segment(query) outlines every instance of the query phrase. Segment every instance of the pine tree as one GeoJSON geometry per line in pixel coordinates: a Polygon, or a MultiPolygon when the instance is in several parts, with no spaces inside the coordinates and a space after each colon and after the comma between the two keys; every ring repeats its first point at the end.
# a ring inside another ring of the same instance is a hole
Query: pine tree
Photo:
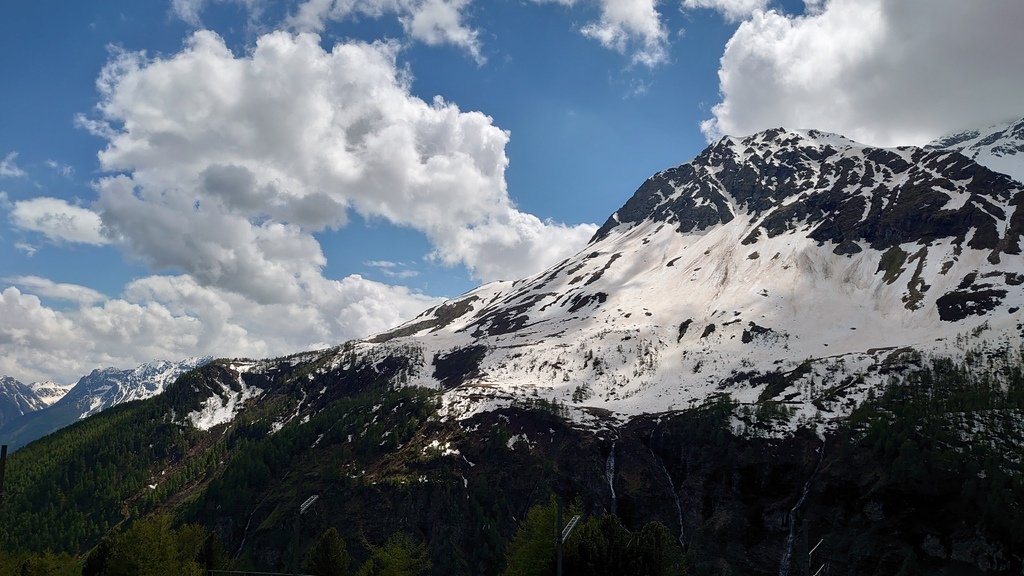
{"type": "Polygon", "coordinates": [[[345,542],[336,529],[332,527],[324,531],[319,540],[309,553],[303,568],[305,572],[314,576],[345,576],[349,575],[350,559],[345,542]]]}
{"type": "Polygon", "coordinates": [[[417,576],[429,570],[431,565],[425,544],[417,543],[408,535],[404,533],[399,533],[392,536],[387,543],[379,547],[369,545],[371,556],[358,572],[356,576],[417,576]]]}

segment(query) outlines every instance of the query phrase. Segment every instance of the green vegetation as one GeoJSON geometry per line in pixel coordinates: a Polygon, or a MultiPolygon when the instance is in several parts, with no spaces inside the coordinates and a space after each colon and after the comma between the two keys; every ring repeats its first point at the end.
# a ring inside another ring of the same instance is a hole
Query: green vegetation
{"type": "Polygon", "coordinates": [[[425,544],[415,542],[407,533],[397,533],[381,546],[366,545],[371,553],[370,557],[357,572],[356,576],[418,576],[432,568],[425,544]]]}
{"type": "MultiPolygon", "coordinates": [[[[351,364],[352,378],[288,366],[256,383],[267,392],[226,426],[206,432],[181,423],[196,398],[189,390],[223,389],[222,367],[189,373],[164,396],[115,408],[19,450],[9,462],[7,498],[0,519],[0,576],[162,574],[157,564],[187,575],[211,567],[250,570],[290,570],[295,558],[312,575],[545,574],[553,573],[556,510],[546,495],[557,488],[579,499],[564,517],[585,516],[564,547],[564,574],[681,574],[684,564],[688,574],[769,572],[789,529],[788,516],[806,483],[810,490],[796,517],[795,558],[820,538],[836,573],[956,573],[1007,572],[1018,566],[1011,553],[1024,547],[1024,376],[1016,349],[972,351],[963,364],[902,354],[880,367],[892,380],[870,397],[824,443],[807,429],[781,439],[767,433],[792,414],[777,390],[755,405],[739,405],[724,393],[692,409],[626,424],[617,429],[616,516],[611,514],[606,474],[607,439],[571,427],[562,419],[566,407],[537,398],[460,423],[439,420],[437,391],[413,388],[396,389],[363,380],[392,365],[387,358],[372,366],[351,364]],[[299,381],[305,390],[332,390],[317,397],[309,417],[295,417],[299,381]],[[314,493],[321,497],[299,518],[298,504],[314,493]],[[737,421],[748,433],[735,435],[737,421]]],[[[762,376],[780,391],[794,373],[762,376]]]]}
{"type": "Polygon", "coordinates": [[[325,531],[309,553],[303,567],[304,572],[313,576],[348,576],[351,562],[345,542],[335,527],[331,527],[325,531]]]}
{"type": "MultiPolygon", "coordinates": [[[[664,576],[685,574],[683,553],[666,526],[658,522],[651,522],[632,532],[624,527],[616,515],[589,516],[578,525],[563,546],[563,575],[568,576],[618,576],[627,574],[635,576],[664,576]]],[[[556,535],[562,531],[557,524],[557,504],[553,497],[548,504],[533,507],[509,544],[505,576],[547,576],[554,573],[556,560],[556,535]]],[[[567,512],[566,517],[582,513],[579,502],[567,512]]]]}

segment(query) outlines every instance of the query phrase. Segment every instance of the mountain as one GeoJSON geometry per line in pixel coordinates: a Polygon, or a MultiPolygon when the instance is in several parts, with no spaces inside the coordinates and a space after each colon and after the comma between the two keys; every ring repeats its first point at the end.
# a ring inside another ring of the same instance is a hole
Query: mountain
{"type": "Polygon", "coordinates": [[[160,512],[213,530],[241,570],[282,570],[329,526],[340,530],[357,562],[395,533],[406,533],[428,546],[435,574],[499,574],[504,567],[509,542],[537,506],[556,493],[590,517],[614,514],[631,531],[656,521],[685,554],[689,574],[795,574],[827,565],[829,574],[1018,574],[1024,563],[1024,345],[1023,183],[961,154],[977,136],[928,147],[874,148],[815,130],[773,129],[744,138],[722,138],[689,162],[650,177],[600,228],[585,250],[532,277],[482,286],[387,332],[325,350],[266,360],[217,360],[182,375],[157,396],[106,410],[20,449],[9,463],[10,497],[0,529],[0,544],[12,549],[85,551],[127,518],[160,512]],[[298,507],[313,494],[320,497],[300,518],[298,507]]]}
{"type": "Polygon", "coordinates": [[[30,387],[9,376],[1,376],[0,381],[0,426],[18,417],[46,406],[45,401],[37,395],[35,391],[30,387]]]}
{"type": "MultiPolygon", "coordinates": [[[[209,361],[209,358],[191,358],[177,362],[161,361],[149,362],[128,370],[113,368],[97,369],[83,377],[57,400],[50,405],[29,388],[36,402],[34,410],[22,412],[19,418],[12,418],[0,424],[0,440],[15,449],[78,420],[125,402],[149,398],[162,392],[166,386],[180,375],[209,361]]],[[[60,387],[44,385],[39,389],[50,390],[60,387]]]]}
{"type": "Polygon", "coordinates": [[[45,404],[47,406],[51,405],[65,396],[74,386],[73,384],[64,385],[51,381],[45,381],[32,383],[28,385],[45,404]]]}
{"type": "Polygon", "coordinates": [[[991,169],[1008,175],[1019,181],[1024,181],[1024,117],[1014,122],[999,124],[980,130],[973,130],[947,135],[927,145],[925,148],[951,150],[956,151],[991,169]]]}
{"type": "Polygon", "coordinates": [[[409,323],[357,345],[356,351],[376,355],[408,351],[411,363],[427,367],[410,376],[410,383],[453,390],[448,396],[455,411],[533,394],[580,409],[605,408],[623,417],[690,406],[722,392],[745,404],[775,398],[793,406],[799,418],[840,419],[886,376],[879,369],[895,351],[908,347],[920,352],[961,358],[972,345],[1017,350],[1021,335],[1020,307],[1024,304],[1024,262],[1020,255],[1024,218],[1022,184],[952,151],[914,148],[881,149],[862,146],[834,134],[777,129],[741,139],[725,137],[688,163],[653,176],[601,227],[585,250],[548,270],[520,281],[490,284],[426,312],[409,323]],[[830,389],[852,376],[861,383],[830,389]]]}

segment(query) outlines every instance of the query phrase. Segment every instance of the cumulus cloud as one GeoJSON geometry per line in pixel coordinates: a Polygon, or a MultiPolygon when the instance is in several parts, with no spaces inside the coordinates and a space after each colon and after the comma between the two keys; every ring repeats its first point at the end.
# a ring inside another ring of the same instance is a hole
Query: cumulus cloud
{"type": "Polygon", "coordinates": [[[119,298],[108,299],[86,287],[55,283],[45,278],[25,277],[6,279],[11,286],[0,292],[0,373],[13,375],[24,381],[51,379],[69,383],[96,367],[111,366],[127,367],[158,358],[176,359],[194,355],[266,357],[334,345],[343,340],[382,331],[440,301],[408,290],[351,276],[340,281],[320,281],[308,292],[309,300],[265,306],[232,292],[202,286],[188,276],[149,276],[130,283],[119,298]],[[81,306],[66,311],[43,305],[39,296],[76,301],[81,306]]]}
{"type": "Polygon", "coordinates": [[[26,172],[16,165],[16,160],[19,154],[16,152],[9,152],[0,162],[0,177],[5,178],[18,178],[27,176],[26,172]]]}
{"type": "MultiPolygon", "coordinates": [[[[90,289],[35,277],[8,278],[0,302],[0,371],[28,379],[71,379],[99,365],[129,366],[152,359],[199,355],[263,357],[331,345],[392,327],[442,300],[354,275],[337,280],[324,277],[325,256],[316,235],[345,225],[350,211],[421,231],[434,247],[432,257],[445,264],[464,265],[482,279],[530,274],[581,248],[594,230],[594,225],[566,226],[517,211],[507,191],[505,179],[507,134],[482,113],[464,111],[438,97],[429,103],[410,94],[410,74],[396,65],[397,45],[349,42],[325,51],[316,35],[279,32],[261,37],[249,53],[236,57],[216,34],[196,32],[180,53],[155,59],[135,52],[116,54],[97,80],[101,98],[93,117],[78,122],[108,140],[98,159],[106,174],[93,183],[99,198],[86,209],[52,197],[14,202],[9,217],[17,226],[62,242],[110,243],[163,274],[131,281],[117,298],[107,298],[90,289]],[[50,308],[39,297],[77,302],[75,309],[50,308]]],[[[392,278],[406,278],[415,273],[406,265],[370,262],[392,278]]]]}
{"type": "Polygon", "coordinates": [[[286,22],[287,26],[300,32],[322,32],[329,22],[338,22],[361,17],[380,18],[386,15],[396,16],[406,32],[412,39],[431,45],[449,44],[461,48],[467,52],[479,63],[484,63],[478,31],[466,24],[467,12],[473,0],[304,0],[286,22]]]}
{"type": "Polygon", "coordinates": [[[91,210],[70,204],[62,199],[47,197],[38,197],[33,199],[14,202],[9,215],[12,224],[21,229],[42,233],[49,239],[56,242],[80,243],[94,245],[106,245],[109,241],[102,233],[100,216],[91,210]]]}
{"type": "Polygon", "coordinates": [[[582,4],[596,4],[601,12],[598,20],[583,25],[579,30],[582,34],[597,41],[606,48],[625,54],[629,54],[633,63],[653,67],[668,61],[668,31],[657,8],[659,0],[532,0],[539,4],[556,4],[572,7],[582,4]]]}
{"type": "Polygon", "coordinates": [[[147,59],[141,54],[119,54],[101,74],[99,114],[112,135],[100,156],[101,167],[116,174],[99,180],[96,206],[109,233],[119,237],[121,246],[158,269],[183,269],[202,284],[237,291],[264,303],[293,300],[318,278],[325,259],[313,233],[345,225],[349,210],[422,231],[437,249],[437,257],[448,265],[463,264],[479,279],[512,278],[532,273],[580,249],[594,229],[593,225],[563,226],[518,212],[508,195],[505,179],[507,134],[480,112],[466,112],[438,97],[428,103],[409,93],[410,74],[396,65],[397,46],[389,43],[344,43],[324,51],[315,35],[278,32],[261,37],[250,54],[237,58],[217,35],[204,31],[194,34],[182,52],[166,58],[147,59]]]}
{"type": "Polygon", "coordinates": [[[743,135],[774,126],[811,127],[845,134],[866,143],[878,145],[921,144],[949,131],[986,125],[1024,115],[1021,99],[1024,87],[1024,36],[1019,33],[1019,22],[1024,21],[1024,4],[1016,0],[995,0],[967,3],[956,0],[820,0],[807,3],[807,13],[798,16],[755,11],[750,19],[742,23],[726,46],[719,72],[721,99],[702,128],[710,139],[722,134],[743,135]]]}

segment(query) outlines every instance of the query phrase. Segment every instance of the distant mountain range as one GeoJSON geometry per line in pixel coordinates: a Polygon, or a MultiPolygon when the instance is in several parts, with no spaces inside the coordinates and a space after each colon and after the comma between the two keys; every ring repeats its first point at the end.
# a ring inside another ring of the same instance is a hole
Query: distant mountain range
{"type": "Polygon", "coordinates": [[[121,403],[149,398],[160,393],[182,373],[209,362],[210,358],[190,358],[180,361],[153,361],[128,370],[113,368],[97,369],[82,378],[74,385],[65,387],[51,382],[44,382],[25,385],[10,377],[0,378],[0,443],[8,444],[14,449],[81,419],[121,403]]]}

